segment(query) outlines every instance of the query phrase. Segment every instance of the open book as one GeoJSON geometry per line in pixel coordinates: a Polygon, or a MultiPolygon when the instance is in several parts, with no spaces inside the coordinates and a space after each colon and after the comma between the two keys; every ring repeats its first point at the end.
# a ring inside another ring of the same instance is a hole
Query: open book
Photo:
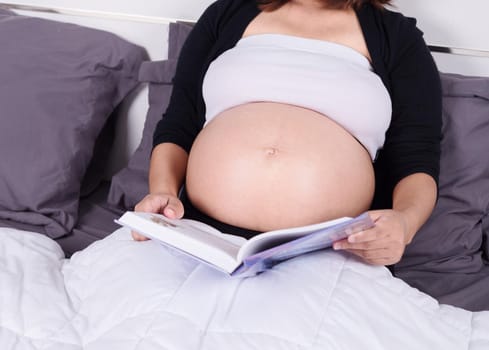
{"type": "Polygon", "coordinates": [[[271,231],[259,234],[248,240],[242,237],[223,233],[212,227],[198,221],[187,219],[172,220],[158,214],[129,211],[123,214],[116,222],[133,230],[147,237],[179,250],[234,276],[246,277],[260,273],[285,260],[310,252],[330,247],[334,242],[345,238],[351,234],[375,226],[367,212],[355,218],[346,217],[312,225],[271,231]]]}

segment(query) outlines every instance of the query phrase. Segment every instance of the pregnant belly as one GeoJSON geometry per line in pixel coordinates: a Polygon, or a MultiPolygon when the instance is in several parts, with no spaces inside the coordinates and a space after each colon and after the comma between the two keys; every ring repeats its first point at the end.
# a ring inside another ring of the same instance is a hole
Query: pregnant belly
{"type": "Polygon", "coordinates": [[[194,206],[211,217],[228,224],[258,231],[263,231],[309,224],[344,216],[355,216],[369,208],[374,193],[374,174],[371,160],[367,151],[354,137],[326,116],[307,109],[284,104],[259,102],[242,105],[223,112],[212,120],[198,135],[190,152],[186,180],[186,186],[189,197],[194,206]]]}

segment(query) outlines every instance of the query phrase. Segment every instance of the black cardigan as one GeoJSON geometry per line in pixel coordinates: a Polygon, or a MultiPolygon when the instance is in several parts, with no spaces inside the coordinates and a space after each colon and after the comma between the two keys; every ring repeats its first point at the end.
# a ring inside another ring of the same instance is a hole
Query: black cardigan
{"type": "MultiPolygon", "coordinates": [[[[393,109],[391,123],[386,133],[385,143],[374,163],[376,178],[376,194],[372,208],[391,208],[392,189],[401,179],[413,173],[421,172],[432,176],[438,183],[441,130],[441,90],[439,73],[414,19],[386,9],[382,10],[365,3],[356,13],[363,32],[372,61],[374,72],[380,76],[390,95],[393,109]]],[[[225,51],[235,46],[248,25],[260,12],[254,0],[218,0],[209,6],[200,18],[191,32],[182,49],[173,82],[173,91],[169,105],[162,119],[157,125],[154,135],[153,146],[166,142],[176,143],[189,153],[194,140],[204,125],[205,119],[205,105],[202,95],[202,84],[204,76],[211,62],[225,51]]]]}

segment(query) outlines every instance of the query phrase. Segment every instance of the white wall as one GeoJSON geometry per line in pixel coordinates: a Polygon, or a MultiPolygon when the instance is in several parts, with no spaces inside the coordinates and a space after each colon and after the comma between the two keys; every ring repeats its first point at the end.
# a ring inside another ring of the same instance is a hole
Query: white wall
{"type": "MultiPolygon", "coordinates": [[[[489,50],[489,26],[488,22],[489,10],[489,0],[394,0],[395,9],[418,20],[418,27],[425,33],[425,39],[429,44],[485,50],[489,50]]],[[[463,74],[489,76],[489,58],[476,58],[443,54],[434,54],[440,71],[455,72],[463,74]]]]}
{"type": "Polygon", "coordinates": [[[417,17],[419,26],[425,31],[425,37],[430,43],[437,44],[446,44],[456,46],[463,46],[484,49],[489,49],[489,27],[488,23],[489,7],[489,0],[484,0],[395,0],[394,2],[398,10],[407,15],[417,17]]]}
{"type": "Polygon", "coordinates": [[[45,6],[50,6],[72,8],[80,8],[100,11],[117,12],[151,16],[158,16],[173,17],[185,19],[196,19],[202,12],[214,0],[5,0],[5,2],[16,4],[35,4],[45,6]]]}

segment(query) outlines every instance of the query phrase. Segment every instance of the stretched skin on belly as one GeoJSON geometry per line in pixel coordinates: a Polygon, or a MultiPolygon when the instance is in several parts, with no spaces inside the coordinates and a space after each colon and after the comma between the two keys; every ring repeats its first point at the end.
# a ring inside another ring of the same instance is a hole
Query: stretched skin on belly
{"type": "Polygon", "coordinates": [[[374,177],[371,159],[365,148],[351,135],[340,126],[325,116],[311,110],[284,104],[259,102],[242,105],[225,111],[213,119],[199,134],[190,152],[186,180],[187,191],[193,204],[206,214],[228,224],[260,231],[304,225],[344,216],[354,216],[368,209],[374,193],[374,177]]]}

